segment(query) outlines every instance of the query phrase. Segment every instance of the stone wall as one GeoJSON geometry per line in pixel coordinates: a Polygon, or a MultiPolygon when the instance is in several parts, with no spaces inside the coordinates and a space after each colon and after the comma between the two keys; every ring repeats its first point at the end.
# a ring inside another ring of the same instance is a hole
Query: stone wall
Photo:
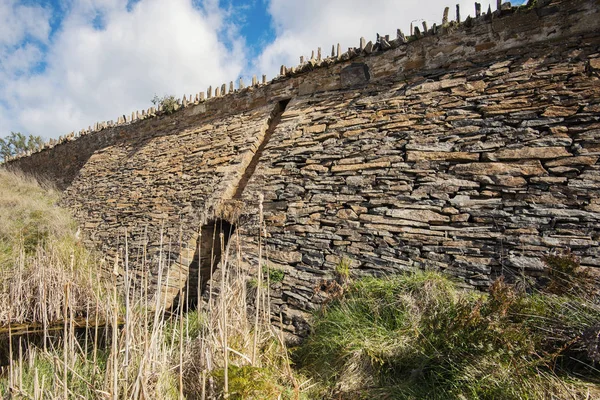
{"type": "MultiPolygon", "coordinates": [[[[528,47],[527,52],[503,52],[490,57],[470,57],[468,65],[440,70],[424,71],[402,80],[395,76],[367,84],[364,88],[295,98],[290,103],[245,192],[244,200],[251,203],[263,192],[271,268],[284,269],[286,278],[272,288],[276,315],[282,310],[287,330],[301,334],[305,314],[327,298],[324,283],[335,278],[335,269],[345,257],[354,276],[394,273],[419,269],[439,269],[475,287],[486,288],[499,274],[541,275],[545,266],[539,257],[555,249],[571,249],[585,267],[600,267],[600,164],[600,82],[598,75],[600,36],[528,47]]],[[[251,230],[243,242],[251,243],[257,235],[251,230]]],[[[258,254],[251,245],[243,254],[258,254]]]]}
{"type": "Polygon", "coordinates": [[[191,275],[202,228],[222,219],[235,224],[243,246],[242,257],[252,271],[258,264],[258,203],[261,196],[266,226],[266,265],[286,271],[284,279],[272,286],[273,315],[289,333],[304,334],[306,314],[328,298],[327,283],[334,279],[336,266],[346,259],[353,275],[394,273],[422,268],[441,269],[474,287],[486,288],[498,274],[524,273],[535,276],[544,272],[540,256],[558,248],[571,249],[585,266],[598,267],[600,224],[599,173],[600,139],[600,36],[598,32],[600,1],[539,1],[539,7],[510,9],[432,28],[424,35],[381,39],[324,59],[309,60],[294,68],[282,67],[282,75],[268,84],[255,84],[228,95],[190,103],[170,116],[160,112],[143,120],[103,129],[11,162],[9,166],[44,175],[65,189],[64,202],[74,210],[88,241],[112,257],[123,250],[126,235],[132,248],[143,248],[145,262],[140,266],[140,256],[129,252],[129,262],[143,281],[168,286],[170,302],[191,275]],[[170,261],[165,280],[160,271],[162,258],[170,261]]]}

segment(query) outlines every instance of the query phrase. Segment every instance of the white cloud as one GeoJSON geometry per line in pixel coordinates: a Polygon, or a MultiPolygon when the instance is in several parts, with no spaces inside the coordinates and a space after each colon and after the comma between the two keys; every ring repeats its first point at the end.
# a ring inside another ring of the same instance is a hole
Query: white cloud
{"type": "Polygon", "coordinates": [[[40,41],[47,41],[50,30],[50,26],[49,21],[50,15],[49,11],[39,6],[26,6],[17,4],[16,0],[3,0],[0,4],[0,46],[12,46],[18,44],[27,36],[40,41]]]}
{"type": "MultiPolygon", "coordinates": [[[[449,19],[455,20],[455,4],[460,4],[462,20],[475,13],[474,2],[465,0],[455,1],[430,0],[426,2],[421,0],[330,0],[326,1],[316,0],[291,1],[286,0],[270,0],[269,11],[273,18],[277,37],[274,42],[267,46],[259,58],[255,67],[259,72],[266,73],[270,76],[278,74],[281,65],[294,66],[299,64],[299,56],[310,57],[312,49],[316,52],[318,47],[322,47],[323,57],[330,54],[332,45],[340,43],[343,53],[349,47],[358,47],[360,37],[364,36],[368,40],[374,41],[377,33],[395,38],[397,28],[402,29],[405,34],[409,33],[411,21],[422,30],[422,21],[426,19],[431,27],[434,22],[441,24],[443,11],[446,6],[450,7],[449,19]]],[[[482,11],[487,11],[489,4],[495,10],[495,1],[482,1],[482,11]]]]}
{"type": "Polygon", "coordinates": [[[14,49],[10,51],[6,51],[0,61],[0,73],[10,79],[15,77],[22,73],[27,73],[31,67],[35,65],[43,59],[43,52],[38,46],[30,43],[27,43],[22,46],[14,49]]]}
{"type": "MultiPolygon", "coordinates": [[[[202,9],[193,6],[191,0],[143,0],[135,4],[128,13],[126,0],[88,0],[75,2],[63,19],[60,30],[53,36],[46,57],[47,69],[41,74],[26,74],[13,79],[0,89],[0,134],[15,129],[51,138],[104,120],[116,120],[119,115],[149,107],[153,95],[173,94],[177,96],[203,91],[210,85],[214,86],[237,78],[245,64],[242,42],[232,34],[236,26],[223,24],[226,16],[219,8],[216,0],[206,1],[202,9]],[[224,43],[223,37],[228,41],[228,47],[224,43]]],[[[29,57],[32,61],[21,58],[23,63],[36,61],[33,52],[29,57]]]]}

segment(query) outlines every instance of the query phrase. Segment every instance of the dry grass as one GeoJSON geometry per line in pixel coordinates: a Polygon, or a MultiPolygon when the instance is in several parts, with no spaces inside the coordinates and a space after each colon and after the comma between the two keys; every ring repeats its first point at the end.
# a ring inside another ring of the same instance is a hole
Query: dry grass
{"type": "Polygon", "coordinates": [[[11,323],[48,325],[62,320],[65,300],[65,287],[70,284],[71,309],[75,316],[83,317],[90,306],[94,311],[100,295],[97,283],[98,279],[92,254],[80,246],[76,237],[76,226],[67,212],[56,205],[58,193],[49,186],[42,187],[35,180],[0,168],[0,327],[11,323]]]}
{"type": "MultiPolygon", "coordinates": [[[[94,321],[88,321],[90,328],[78,334],[74,324],[75,307],[69,302],[62,312],[66,315],[62,340],[47,349],[15,344],[12,351],[15,361],[11,363],[7,381],[0,380],[0,389],[8,390],[20,398],[62,398],[191,399],[215,399],[219,398],[242,399],[298,399],[303,398],[280,336],[271,327],[266,313],[260,313],[257,325],[249,318],[246,288],[248,279],[239,267],[239,257],[231,257],[228,250],[216,271],[215,284],[219,291],[210,296],[211,303],[204,302],[202,310],[184,313],[182,308],[173,313],[164,309],[164,291],[159,291],[154,299],[149,299],[134,284],[125,285],[129,294],[129,309],[124,308],[115,280],[104,293],[99,307],[105,311],[108,329],[95,327],[94,321]],[[250,359],[256,347],[256,360],[250,359]]],[[[259,301],[263,303],[263,309],[268,309],[268,292],[259,301]]],[[[67,299],[74,299],[74,293],[67,282],[67,299]]],[[[167,262],[160,268],[169,269],[167,262]]]]}
{"type": "MultiPolygon", "coordinates": [[[[198,311],[184,313],[182,308],[173,312],[166,309],[164,286],[150,298],[144,284],[147,280],[130,281],[128,274],[127,255],[114,261],[114,271],[125,271],[124,285],[118,285],[116,276],[105,275],[103,280],[93,272],[107,268],[78,244],[74,230],[75,226],[66,212],[55,206],[58,194],[50,188],[43,188],[30,179],[0,169],[0,213],[1,217],[0,238],[2,257],[0,268],[0,322],[5,328],[3,340],[8,365],[0,380],[0,392],[9,393],[16,398],[50,399],[89,398],[135,399],[302,398],[281,338],[271,327],[268,314],[270,308],[268,290],[262,290],[254,300],[259,306],[257,315],[248,315],[247,275],[242,272],[239,237],[233,237],[216,270],[210,294],[198,311]],[[38,335],[16,335],[27,327],[37,329],[38,335]]],[[[170,265],[168,259],[161,259],[158,266],[160,276],[169,276],[170,265]]],[[[260,275],[257,283],[267,288],[260,275]]],[[[142,275],[149,277],[149,271],[141,271],[142,275]]],[[[126,253],[140,250],[126,248],[126,253]]]]}
{"type": "Polygon", "coordinates": [[[10,265],[14,260],[14,256],[19,250],[20,243],[26,252],[34,251],[39,244],[50,238],[57,241],[61,241],[74,235],[74,224],[68,212],[56,206],[59,196],[58,192],[49,185],[41,185],[32,178],[21,174],[0,168],[0,220],[0,268],[10,265]]]}
{"type": "Polygon", "coordinates": [[[189,398],[219,398],[226,395],[233,399],[301,399],[304,395],[300,388],[303,382],[293,371],[282,336],[270,325],[268,284],[260,273],[257,282],[252,282],[265,289],[257,292],[258,297],[253,300],[254,306],[260,303],[258,314],[248,315],[248,294],[249,278],[240,266],[241,255],[239,245],[239,237],[231,238],[235,243],[223,258],[222,265],[226,265],[215,273],[218,277],[212,285],[220,287],[218,296],[210,296],[214,303],[205,305],[204,324],[197,340],[192,341],[183,362],[185,396],[189,398]]]}

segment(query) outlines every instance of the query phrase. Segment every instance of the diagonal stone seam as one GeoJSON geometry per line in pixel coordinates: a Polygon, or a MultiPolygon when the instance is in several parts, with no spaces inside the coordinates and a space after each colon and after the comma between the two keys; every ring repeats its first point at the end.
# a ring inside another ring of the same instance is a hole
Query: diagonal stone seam
{"type": "Polygon", "coordinates": [[[282,100],[277,103],[267,123],[268,127],[261,141],[250,162],[239,180],[234,194],[232,198],[235,199],[241,199],[243,192],[252,176],[253,176],[263,152],[270,140],[273,134],[281,120],[281,118],[290,100],[289,98],[285,100],[282,100]]]}

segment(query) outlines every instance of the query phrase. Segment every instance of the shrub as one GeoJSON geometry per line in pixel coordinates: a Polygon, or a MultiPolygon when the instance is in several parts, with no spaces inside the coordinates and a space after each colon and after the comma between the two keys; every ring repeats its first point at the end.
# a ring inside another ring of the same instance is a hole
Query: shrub
{"type": "Polygon", "coordinates": [[[179,106],[177,99],[172,95],[166,95],[162,97],[155,95],[153,99],[151,100],[154,105],[161,107],[162,111],[167,114],[171,114],[177,110],[179,106]]]}
{"type": "Polygon", "coordinates": [[[549,268],[549,274],[550,282],[547,288],[550,292],[560,294],[568,292],[576,281],[579,268],[579,261],[576,256],[569,251],[562,253],[555,253],[547,255],[542,259],[549,268]]]}
{"type": "Polygon", "coordinates": [[[285,277],[285,272],[283,269],[271,267],[269,269],[268,267],[269,280],[270,284],[273,284],[278,283],[283,281],[285,277]]]}
{"type": "Polygon", "coordinates": [[[419,272],[413,275],[382,279],[370,278],[361,280],[350,286],[344,296],[319,312],[315,321],[313,334],[295,352],[295,359],[305,372],[322,383],[324,395],[345,398],[414,398],[443,399],[462,398],[485,399],[508,399],[562,397],[576,393],[584,393],[590,385],[574,376],[591,378],[593,374],[593,360],[583,348],[587,331],[600,319],[600,308],[592,303],[553,295],[536,294],[532,295],[520,294],[501,280],[494,284],[489,295],[461,290],[440,274],[419,272]],[[588,367],[576,369],[576,364],[588,367]]]}
{"type": "MultiPolygon", "coordinates": [[[[229,383],[229,394],[231,399],[258,399],[277,398],[282,394],[283,390],[277,383],[277,377],[273,370],[266,368],[254,367],[250,365],[239,366],[231,365],[228,367],[229,383]]],[[[224,369],[219,369],[213,373],[220,392],[222,390],[224,379],[224,369]]]]}

